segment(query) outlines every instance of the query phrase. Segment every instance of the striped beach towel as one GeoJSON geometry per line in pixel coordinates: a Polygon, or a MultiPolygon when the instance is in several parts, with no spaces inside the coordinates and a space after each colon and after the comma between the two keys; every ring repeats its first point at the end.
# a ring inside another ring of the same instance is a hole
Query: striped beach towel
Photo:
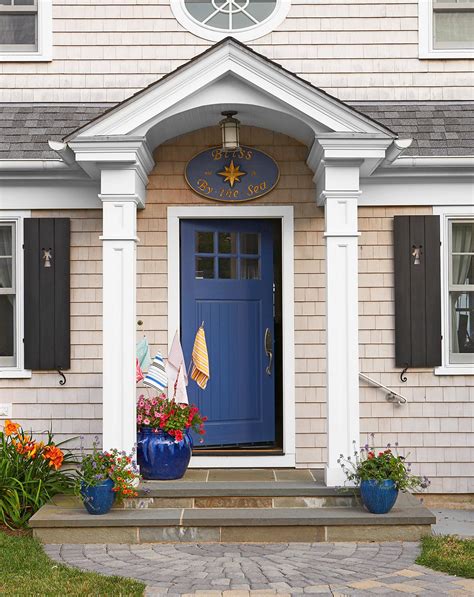
{"type": "Polygon", "coordinates": [[[209,365],[209,361],[205,335],[203,325],[198,330],[195,339],[192,355],[193,366],[191,373],[191,378],[196,381],[196,382],[200,388],[205,389],[210,376],[209,365]]]}
{"type": "Polygon", "coordinates": [[[157,353],[151,364],[145,377],[143,383],[148,386],[153,387],[160,391],[162,391],[167,387],[168,383],[168,378],[165,370],[165,366],[163,356],[159,353],[157,353]]]}

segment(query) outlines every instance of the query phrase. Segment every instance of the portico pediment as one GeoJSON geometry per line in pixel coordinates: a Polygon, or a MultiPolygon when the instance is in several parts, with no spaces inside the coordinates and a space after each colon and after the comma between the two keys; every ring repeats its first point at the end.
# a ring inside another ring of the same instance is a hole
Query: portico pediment
{"type": "Polygon", "coordinates": [[[227,38],[203,53],[68,136],[67,141],[96,137],[137,136],[146,137],[151,150],[168,138],[207,126],[216,124],[222,110],[233,108],[239,111],[239,118],[244,125],[256,125],[294,136],[309,146],[319,134],[340,133],[368,135],[384,138],[389,142],[397,136],[385,127],[273,62],[231,38],[227,38]]]}

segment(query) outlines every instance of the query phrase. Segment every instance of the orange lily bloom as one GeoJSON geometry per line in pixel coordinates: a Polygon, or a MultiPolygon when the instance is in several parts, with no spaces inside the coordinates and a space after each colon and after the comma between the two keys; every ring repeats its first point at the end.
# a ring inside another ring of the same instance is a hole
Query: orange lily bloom
{"type": "Polygon", "coordinates": [[[54,467],[57,471],[61,466],[64,459],[64,454],[58,447],[54,446],[46,446],[43,453],[43,458],[49,460],[49,467],[54,467]]]}
{"type": "Polygon", "coordinates": [[[4,427],[4,432],[6,436],[16,435],[19,429],[20,429],[20,425],[17,423],[12,422],[12,421],[7,419],[5,422],[4,427]]]}

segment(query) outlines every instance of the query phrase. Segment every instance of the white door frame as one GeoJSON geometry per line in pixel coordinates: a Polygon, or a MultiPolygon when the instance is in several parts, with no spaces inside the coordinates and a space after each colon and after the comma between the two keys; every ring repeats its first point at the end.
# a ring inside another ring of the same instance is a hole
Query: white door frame
{"type": "Polygon", "coordinates": [[[168,207],[168,346],[170,347],[175,332],[180,325],[180,219],[280,219],[282,223],[282,293],[283,315],[282,319],[283,347],[283,447],[284,455],[276,456],[193,456],[190,467],[200,468],[205,467],[228,468],[295,467],[295,379],[294,318],[294,219],[292,206],[260,206],[236,205],[212,206],[200,206],[168,207]]]}

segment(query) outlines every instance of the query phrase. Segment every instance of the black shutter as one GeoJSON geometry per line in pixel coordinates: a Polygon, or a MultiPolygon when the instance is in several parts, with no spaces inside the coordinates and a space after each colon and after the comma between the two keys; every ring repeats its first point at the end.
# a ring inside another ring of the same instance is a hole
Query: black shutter
{"type": "Polygon", "coordinates": [[[25,312],[24,327],[25,368],[35,370],[69,369],[70,363],[70,220],[65,218],[29,218],[24,221],[24,308],[25,312]],[[45,251],[50,252],[51,257],[49,261],[50,267],[46,267],[45,251]]]}
{"type": "Polygon", "coordinates": [[[441,306],[439,216],[395,216],[394,221],[394,261],[395,283],[395,358],[397,367],[421,368],[441,365],[441,306]],[[418,251],[418,255],[412,254],[418,251]]]}

